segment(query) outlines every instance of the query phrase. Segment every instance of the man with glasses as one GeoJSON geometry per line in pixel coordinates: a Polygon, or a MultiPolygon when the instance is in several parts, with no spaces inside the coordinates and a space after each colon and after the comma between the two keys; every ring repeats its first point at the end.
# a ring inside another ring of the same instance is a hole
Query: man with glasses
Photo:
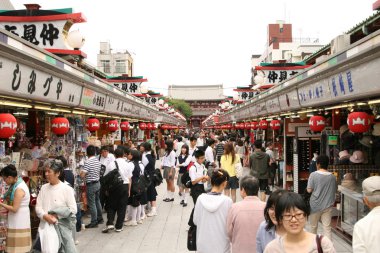
{"type": "Polygon", "coordinates": [[[335,196],[337,188],[336,178],[332,173],[327,170],[329,163],[329,157],[325,155],[321,154],[316,158],[317,171],[310,174],[307,187],[307,191],[311,193],[310,202],[310,208],[311,213],[309,217],[310,227],[311,231],[309,232],[316,234],[318,227],[318,222],[321,221],[323,228],[323,234],[331,240],[332,240],[331,228],[332,208],[335,201],[335,196]]]}

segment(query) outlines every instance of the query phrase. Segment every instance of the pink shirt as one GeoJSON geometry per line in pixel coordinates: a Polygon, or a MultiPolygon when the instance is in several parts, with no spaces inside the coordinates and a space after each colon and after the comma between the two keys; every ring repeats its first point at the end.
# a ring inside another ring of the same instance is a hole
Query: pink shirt
{"type": "Polygon", "coordinates": [[[233,204],[228,214],[227,219],[227,232],[229,237],[232,244],[232,253],[239,253],[252,252],[253,249],[256,249],[256,234],[260,226],[260,224],[264,219],[264,210],[266,203],[261,201],[257,196],[246,196],[243,201],[233,204]]]}

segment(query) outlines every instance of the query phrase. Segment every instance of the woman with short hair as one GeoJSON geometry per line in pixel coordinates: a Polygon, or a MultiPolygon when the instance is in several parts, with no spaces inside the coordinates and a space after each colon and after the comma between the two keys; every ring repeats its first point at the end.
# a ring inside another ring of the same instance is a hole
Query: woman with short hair
{"type": "Polygon", "coordinates": [[[6,251],[10,253],[22,253],[29,252],[32,244],[31,235],[30,214],[29,207],[30,195],[28,187],[25,183],[22,178],[18,176],[17,171],[14,165],[10,164],[1,170],[0,175],[9,187],[8,191],[4,195],[5,202],[0,202],[0,206],[4,208],[8,211],[8,226],[6,245],[6,251]]]}

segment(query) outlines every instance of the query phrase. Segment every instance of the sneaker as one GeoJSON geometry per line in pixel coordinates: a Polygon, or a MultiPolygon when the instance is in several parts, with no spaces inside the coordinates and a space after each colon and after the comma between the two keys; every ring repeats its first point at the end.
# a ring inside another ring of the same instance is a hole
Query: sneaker
{"type": "Polygon", "coordinates": [[[164,202],[169,202],[171,200],[168,198],[163,199],[164,202]]]}
{"type": "Polygon", "coordinates": [[[98,224],[95,224],[91,223],[86,225],[85,226],[86,229],[91,228],[97,228],[98,226],[98,224]]]}
{"type": "Polygon", "coordinates": [[[106,227],[102,229],[102,233],[109,233],[107,232],[114,229],[114,226],[113,225],[110,225],[106,226],[106,227]]]}
{"type": "Polygon", "coordinates": [[[184,200],[181,200],[180,204],[183,205],[184,204],[184,200]]]}
{"type": "Polygon", "coordinates": [[[181,206],[186,207],[187,205],[187,203],[183,203],[183,205],[181,206]]]}
{"type": "Polygon", "coordinates": [[[75,240],[75,245],[78,245],[79,243],[79,241],[77,240],[75,240]]]}
{"type": "Polygon", "coordinates": [[[169,198],[167,202],[173,202],[174,200],[174,198],[170,199],[169,198]]]}
{"type": "Polygon", "coordinates": [[[179,196],[182,196],[182,194],[183,193],[179,192],[179,196]]]}
{"type": "Polygon", "coordinates": [[[147,217],[150,217],[157,216],[157,212],[153,212],[153,211],[149,213],[148,212],[147,217]]]}
{"type": "Polygon", "coordinates": [[[127,222],[132,220],[128,217],[126,217],[124,221],[127,222]]]}
{"type": "Polygon", "coordinates": [[[123,224],[126,226],[137,226],[138,225],[136,221],[129,221],[123,224]]]}
{"type": "Polygon", "coordinates": [[[145,215],[143,216],[139,219],[143,220],[147,218],[147,216],[145,215]]]}
{"type": "Polygon", "coordinates": [[[121,229],[115,229],[115,232],[119,232],[123,231],[123,228],[119,228],[121,229]]]}
{"type": "Polygon", "coordinates": [[[102,220],[98,220],[98,224],[103,224],[104,222],[103,218],[102,220]]]}
{"type": "Polygon", "coordinates": [[[143,220],[141,218],[138,222],[137,220],[137,224],[143,224],[143,220]]]}

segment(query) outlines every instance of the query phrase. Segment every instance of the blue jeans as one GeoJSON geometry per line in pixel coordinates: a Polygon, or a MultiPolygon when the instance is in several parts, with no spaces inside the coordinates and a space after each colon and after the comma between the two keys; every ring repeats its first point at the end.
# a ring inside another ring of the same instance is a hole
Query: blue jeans
{"type": "Polygon", "coordinates": [[[98,182],[96,183],[87,185],[87,195],[88,205],[91,215],[91,224],[98,224],[98,220],[99,221],[103,220],[102,214],[102,210],[99,196],[100,194],[100,183],[98,182]]]}

